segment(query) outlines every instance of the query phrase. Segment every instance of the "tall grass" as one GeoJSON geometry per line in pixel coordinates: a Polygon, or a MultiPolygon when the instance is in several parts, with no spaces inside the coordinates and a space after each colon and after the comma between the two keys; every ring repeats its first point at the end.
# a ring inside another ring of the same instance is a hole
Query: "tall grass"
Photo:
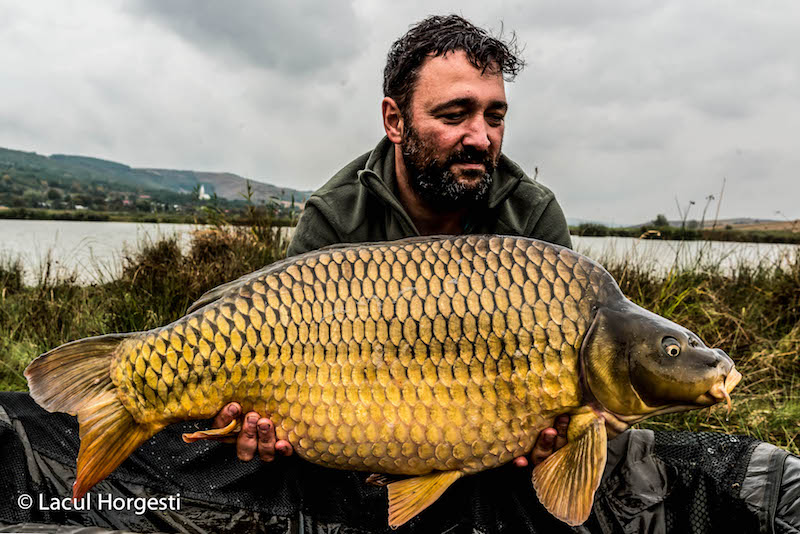
{"type": "Polygon", "coordinates": [[[0,390],[27,390],[27,384],[21,372],[34,357],[67,341],[107,333],[147,330],[173,321],[182,316],[189,305],[209,289],[269,264],[285,255],[286,242],[277,231],[254,231],[254,227],[220,226],[212,230],[201,230],[194,233],[187,251],[182,251],[176,237],[163,238],[154,242],[141,242],[137,250],[126,252],[122,257],[121,276],[109,282],[85,286],[77,283],[76,275],[57,272],[50,261],[43,262],[32,286],[23,286],[24,272],[18,259],[0,258],[0,390]]]}
{"type": "MultiPolygon", "coordinates": [[[[610,260],[603,262],[619,283],[624,293],[637,303],[694,331],[710,345],[722,348],[733,358],[745,378],[733,393],[734,411],[727,421],[724,407],[659,417],[642,425],[659,429],[709,430],[749,434],[800,454],[800,254],[796,254],[779,265],[741,265],[729,272],[708,267],[709,262],[659,275],[631,261],[610,260]]],[[[11,258],[0,258],[0,390],[26,390],[22,369],[37,355],[70,340],[107,333],[144,330],[168,323],[182,316],[188,306],[208,289],[268,264],[284,256],[286,242],[263,221],[252,228],[221,226],[194,234],[185,252],[173,237],[140,244],[137,250],[123,254],[121,275],[111,282],[86,286],[77,284],[74,275],[58,274],[45,263],[32,286],[24,286],[21,262],[11,258]]]]}

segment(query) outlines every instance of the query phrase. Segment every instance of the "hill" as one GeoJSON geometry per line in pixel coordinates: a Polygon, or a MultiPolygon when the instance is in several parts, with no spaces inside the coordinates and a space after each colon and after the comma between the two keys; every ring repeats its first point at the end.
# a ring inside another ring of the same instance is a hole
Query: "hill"
{"type": "MultiPolygon", "coordinates": [[[[242,200],[246,189],[247,179],[233,173],[145,168],[134,168],[121,163],[92,157],[58,154],[46,156],[35,153],[0,148],[0,205],[23,207],[36,207],[71,194],[102,196],[108,198],[110,193],[151,197],[153,192],[163,192],[181,195],[190,195],[203,186],[204,193],[232,201],[242,200]]],[[[311,193],[250,180],[254,201],[258,203],[270,201],[288,205],[294,202],[299,208],[311,193]]]]}

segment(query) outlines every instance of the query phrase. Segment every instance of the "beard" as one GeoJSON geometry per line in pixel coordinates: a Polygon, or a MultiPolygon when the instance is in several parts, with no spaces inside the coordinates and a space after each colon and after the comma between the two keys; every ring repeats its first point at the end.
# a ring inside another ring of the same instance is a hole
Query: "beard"
{"type": "Polygon", "coordinates": [[[411,189],[425,202],[440,211],[454,211],[473,206],[485,200],[493,180],[492,176],[497,163],[490,153],[467,146],[452,153],[443,161],[437,158],[434,152],[433,143],[425,143],[409,122],[408,127],[401,145],[401,151],[404,163],[408,172],[411,189]],[[483,164],[485,170],[471,169],[463,169],[458,173],[463,177],[471,180],[460,179],[450,168],[456,163],[472,163],[483,164]]]}

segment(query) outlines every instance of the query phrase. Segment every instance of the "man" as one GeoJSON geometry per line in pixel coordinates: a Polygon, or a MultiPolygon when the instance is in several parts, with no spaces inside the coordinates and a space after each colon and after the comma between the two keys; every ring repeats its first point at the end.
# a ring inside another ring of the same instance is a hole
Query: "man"
{"type": "MultiPolygon", "coordinates": [[[[571,247],[569,232],[562,210],[550,190],[529,178],[520,167],[501,152],[508,105],[503,82],[514,77],[524,64],[509,46],[458,16],[426,18],[393,44],[384,73],[384,96],[381,106],[385,136],[373,150],[352,161],[309,199],[289,246],[289,257],[336,243],[384,241],[422,235],[481,233],[521,235],[571,247]]],[[[276,441],[272,421],[253,412],[247,414],[236,445],[239,459],[250,460],[256,455],[269,462],[276,454],[291,455],[291,445],[285,441],[276,441]]],[[[531,456],[535,465],[563,444],[569,418],[562,417],[555,426],[542,432],[531,456]]],[[[216,426],[224,426],[240,414],[238,404],[225,406],[216,419],[216,426]]],[[[527,466],[526,458],[517,458],[516,465],[527,466]]]]}

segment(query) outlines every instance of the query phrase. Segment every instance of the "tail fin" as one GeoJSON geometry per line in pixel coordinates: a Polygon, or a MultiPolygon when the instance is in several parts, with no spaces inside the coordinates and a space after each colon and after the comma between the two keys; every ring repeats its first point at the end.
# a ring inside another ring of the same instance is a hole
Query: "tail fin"
{"type": "Polygon", "coordinates": [[[111,334],[74,341],[53,349],[34,360],[25,370],[31,396],[36,402],[49,411],[65,412],[78,417],[81,443],[77,461],[77,475],[73,490],[73,498],[80,498],[93,486],[103,479],[117,467],[140,445],[161,429],[164,425],[138,424],[120,401],[110,375],[111,360],[116,348],[131,334],[111,334]]]}

